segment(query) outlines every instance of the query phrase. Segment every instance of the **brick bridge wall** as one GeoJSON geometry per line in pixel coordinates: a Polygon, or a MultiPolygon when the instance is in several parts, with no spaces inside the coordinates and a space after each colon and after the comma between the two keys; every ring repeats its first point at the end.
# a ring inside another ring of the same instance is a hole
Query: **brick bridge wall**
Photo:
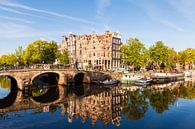
{"type": "Polygon", "coordinates": [[[119,73],[100,72],[88,71],[78,71],[74,69],[69,69],[67,70],[63,69],[59,70],[61,69],[54,70],[56,69],[51,69],[47,70],[39,69],[34,70],[30,69],[25,69],[27,70],[18,70],[2,71],[0,72],[0,76],[8,76],[12,77],[17,81],[18,89],[23,90],[23,86],[32,84],[32,81],[38,76],[45,73],[55,73],[59,75],[59,79],[58,84],[61,85],[67,85],[68,82],[66,81],[68,80],[72,77],[79,73],[84,73],[84,78],[83,82],[85,83],[89,83],[98,81],[102,81],[108,78],[113,78],[119,80],[120,80],[121,76],[119,73]]]}

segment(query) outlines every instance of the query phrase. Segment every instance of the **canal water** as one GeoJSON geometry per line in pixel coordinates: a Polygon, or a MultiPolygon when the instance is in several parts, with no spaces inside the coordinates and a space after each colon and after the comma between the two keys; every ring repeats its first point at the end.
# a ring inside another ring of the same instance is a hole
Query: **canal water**
{"type": "Polygon", "coordinates": [[[11,89],[17,86],[16,84],[11,82],[12,80],[6,77],[0,78],[0,129],[49,129],[47,128],[56,129],[72,129],[76,128],[83,129],[97,129],[101,128],[110,129],[165,129],[169,128],[174,129],[195,129],[195,84],[191,81],[170,83],[165,85],[155,85],[145,88],[133,86],[124,86],[120,85],[111,87],[107,87],[91,85],[78,85],[64,88],[63,86],[34,86],[24,91],[16,91],[11,89]]]}

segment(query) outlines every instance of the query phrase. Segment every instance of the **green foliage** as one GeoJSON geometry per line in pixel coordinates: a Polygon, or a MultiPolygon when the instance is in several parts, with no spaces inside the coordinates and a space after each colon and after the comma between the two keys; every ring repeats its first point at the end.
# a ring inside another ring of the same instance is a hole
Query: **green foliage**
{"type": "Polygon", "coordinates": [[[58,47],[57,43],[53,41],[51,42],[44,41],[40,40],[38,40],[34,42],[30,44],[29,44],[26,50],[24,57],[26,62],[30,63],[28,64],[44,63],[53,63],[57,57],[58,55],[58,47]]]}
{"type": "Polygon", "coordinates": [[[172,48],[170,48],[163,43],[162,41],[158,41],[147,50],[144,46],[144,44],[139,41],[139,40],[135,38],[136,39],[131,39],[127,41],[127,43],[122,45],[121,50],[121,54],[124,58],[124,59],[128,64],[129,65],[136,67],[137,66],[148,67],[149,69],[150,65],[154,65],[158,68],[161,66],[165,65],[165,68],[171,69],[176,67],[176,63],[181,62],[179,63],[183,65],[186,64],[186,63],[191,65],[192,67],[192,64],[195,64],[195,49],[191,48],[189,48],[183,51],[181,51],[178,53],[172,48]]]}
{"type": "Polygon", "coordinates": [[[9,89],[10,91],[11,87],[11,80],[7,77],[0,77],[0,88],[9,89]]]}
{"type": "Polygon", "coordinates": [[[7,65],[15,65],[17,61],[17,59],[15,55],[13,54],[9,54],[5,55],[2,55],[0,59],[0,63],[2,66],[5,62],[7,65]]]}
{"type": "Polygon", "coordinates": [[[24,64],[24,55],[25,51],[23,50],[22,46],[19,46],[15,51],[15,56],[18,63],[18,65],[20,65],[24,64]]]}
{"type": "Polygon", "coordinates": [[[195,63],[195,49],[191,48],[187,48],[186,50],[182,51],[180,51],[178,57],[179,55],[179,60],[180,64],[184,65],[186,63],[195,63]]]}
{"type": "Polygon", "coordinates": [[[167,62],[168,58],[168,47],[164,45],[165,44],[161,41],[156,42],[153,46],[152,45],[149,49],[149,54],[151,61],[155,62],[159,67],[161,63],[163,63],[167,62]]]}
{"type": "Polygon", "coordinates": [[[178,57],[177,52],[173,49],[169,48],[168,51],[168,58],[166,64],[167,64],[167,68],[174,68],[176,63],[177,63],[178,59],[178,57]]]}
{"type": "Polygon", "coordinates": [[[67,50],[66,49],[61,53],[59,55],[59,59],[62,64],[68,64],[69,60],[69,55],[67,50]]]}
{"type": "Polygon", "coordinates": [[[144,46],[144,44],[139,41],[139,40],[135,38],[136,39],[129,39],[127,42],[127,44],[123,44],[121,48],[122,53],[125,59],[125,60],[129,65],[137,67],[135,66],[143,66],[144,64],[144,58],[143,56],[146,49],[144,46]]]}
{"type": "Polygon", "coordinates": [[[148,110],[148,102],[147,104],[146,99],[144,95],[145,94],[140,94],[140,91],[138,90],[136,91],[132,91],[128,92],[128,104],[125,104],[127,105],[123,108],[122,112],[127,119],[132,120],[137,120],[141,119],[148,110]]]}

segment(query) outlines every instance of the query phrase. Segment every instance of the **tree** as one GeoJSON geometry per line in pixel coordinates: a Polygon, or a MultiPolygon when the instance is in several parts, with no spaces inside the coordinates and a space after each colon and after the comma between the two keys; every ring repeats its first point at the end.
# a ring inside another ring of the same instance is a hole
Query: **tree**
{"type": "Polygon", "coordinates": [[[166,64],[167,64],[167,68],[171,68],[170,69],[175,67],[176,64],[178,60],[177,61],[178,58],[177,53],[174,49],[170,48],[168,50],[168,58],[166,64]]]}
{"type": "Polygon", "coordinates": [[[26,62],[30,63],[28,64],[44,63],[53,63],[57,57],[58,53],[58,48],[57,43],[53,41],[51,42],[49,42],[41,40],[38,40],[34,42],[30,44],[29,44],[26,50],[24,57],[26,62]]]}
{"type": "Polygon", "coordinates": [[[155,62],[158,67],[163,63],[166,63],[168,59],[168,47],[164,45],[165,44],[161,41],[156,42],[153,46],[152,45],[149,49],[150,60],[153,62],[155,62]]]}
{"type": "Polygon", "coordinates": [[[24,55],[25,51],[23,50],[22,46],[19,46],[15,51],[15,55],[18,63],[20,64],[18,65],[24,64],[24,55]]]}
{"type": "Polygon", "coordinates": [[[58,58],[59,54],[57,42],[53,41],[51,41],[51,42],[47,44],[44,50],[45,50],[44,55],[46,56],[43,56],[43,61],[46,63],[52,63],[58,58]]]}
{"type": "Polygon", "coordinates": [[[189,65],[195,64],[195,49],[191,48],[187,48],[186,50],[182,51],[179,52],[179,60],[180,64],[184,66],[186,64],[191,64],[189,65]]]}
{"type": "Polygon", "coordinates": [[[0,59],[0,63],[2,66],[5,62],[7,65],[15,65],[17,61],[16,56],[13,54],[8,54],[6,55],[2,55],[0,59]]]}
{"type": "Polygon", "coordinates": [[[60,52],[59,59],[62,64],[68,64],[69,62],[69,55],[67,50],[65,49],[61,54],[60,52]]]}
{"type": "Polygon", "coordinates": [[[144,65],[144,60],[143,55],[146,49],[144,46],[144,44],[139,41],[139,40],[135,38],[133,39],[129,39],[127,42],[127,44],[122,45],[121,49],[122,53],[123,57],[124,55],[124,59],[129,65],[133,66],[133,68],[134,70],[134,67],[138,67],[139,65],[139,67],[144,65]]]}

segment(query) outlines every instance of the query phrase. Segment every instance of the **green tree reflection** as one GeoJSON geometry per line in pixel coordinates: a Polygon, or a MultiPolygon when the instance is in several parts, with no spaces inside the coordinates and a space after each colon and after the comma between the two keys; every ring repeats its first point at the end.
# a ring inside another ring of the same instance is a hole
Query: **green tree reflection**
{"type": "Polygon", "coordinates": [[[162,89],[146,89],[133,91],[129,91],[128,94],[128,100],[127,102],[123,104],[123,108],[122,112],[127,119],[133,120],[137,120],[141,119],[148,110],[148,106],[150,105],[157,113],[162,113],[167,110],[169,110],[169,106],[172,105],[174,105],[177,100],[177,99],[181,98],[188,99],[195,99],[195,83],[189,82],[181,83],[176,83],[166,88],[162,89]]]}
{"type": "Polygon", "coordinates": [[[138,91],[134,91],[128,92],[128,104],[124,107],[122,112],[127,119],[133,120],[137,120],[142,118],[147,111],[148,109],[148,104],[144,95],[144,94],[141,93],[140,90],[136,90],[138,91]]]}
{"type": "Polygon", "coordinates": [[[0,77],[0,88],[6,89],[10,90],[11,88],[11,79],[7,77],[0,77]]]}
{"type": "Polygon", "coordinates": [[[176,95],[180,98],[189,99],[194,99],[195,97],[195,83],[191,83],[189,82],[185,85],[187,86],[180,86],[177,91],[178,93],[178,95],[176,95]]]}
{"type": "Polygon", "coordinates": [[[173,91],[169,90],[165,90],[161,91],[150,91],[153,92],[149,95],[151,96],[148,96],[150,103],[150,105],[154,108],[157,113],[162,113],[166,110],[168,110],[169,105],[174,104],[177,98],[176,97],[173,93],[173,91]]]}

